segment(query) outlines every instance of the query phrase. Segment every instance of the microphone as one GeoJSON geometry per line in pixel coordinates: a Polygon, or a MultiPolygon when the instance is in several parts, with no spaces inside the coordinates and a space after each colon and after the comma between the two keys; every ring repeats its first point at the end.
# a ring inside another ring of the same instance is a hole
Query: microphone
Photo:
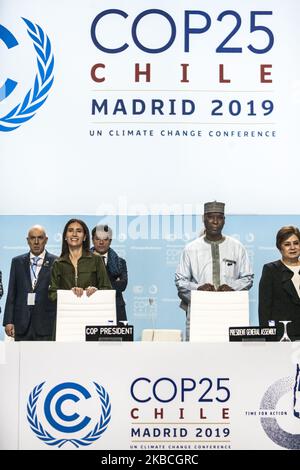
{"type": "Polygon", "coordinates": [[[154,341],[155,331],[155,326],[154,311],[153,304],[154,306],[155,299],[153,298],[148,298],[149,305],[149,309],[151,321],[152,327],[152,334],[151,341],[154,341]]]}

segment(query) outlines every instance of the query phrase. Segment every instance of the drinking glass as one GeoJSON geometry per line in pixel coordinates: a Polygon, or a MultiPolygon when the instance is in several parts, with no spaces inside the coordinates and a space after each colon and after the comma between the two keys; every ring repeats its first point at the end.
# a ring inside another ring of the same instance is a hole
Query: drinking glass
{"type": "Polygon", "coordinates": [[[291,340],[288,335],[287,330],[287,324],[291,322],[292,321],[279,321],[279,323],[283,323],[284,328],[284,332],[282,338],[281,336],[280,342],[291,342],[291,340]]]}

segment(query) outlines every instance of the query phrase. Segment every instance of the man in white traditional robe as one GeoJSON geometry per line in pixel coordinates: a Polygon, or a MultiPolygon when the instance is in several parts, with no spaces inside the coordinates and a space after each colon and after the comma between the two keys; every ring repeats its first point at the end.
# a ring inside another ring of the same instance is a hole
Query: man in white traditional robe
{"type": "Polygon", "coordinates": [[[181,256],[180,262],[177,268],[175,276],[175,281],[181,301],[181,306],[187,313],[187,340],[189,337],[189,310],[192,290],[213,291],[224,291],[249,290],[253,283],[254,276],[245,247],[237,240],[231,237],[221,234],[225,223],[224,203],[213,201],[204,204],[204,214],[203,218],[205,229],[204,234],[195,240],[187,244],[181,256]]]}

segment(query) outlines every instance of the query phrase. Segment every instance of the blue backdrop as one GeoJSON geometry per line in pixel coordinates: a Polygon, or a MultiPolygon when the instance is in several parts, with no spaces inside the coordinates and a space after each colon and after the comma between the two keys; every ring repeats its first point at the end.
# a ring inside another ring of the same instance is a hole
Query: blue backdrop
{"type": "MultiPolygon", "coordinates": [[[[198,235],[202,229],[202,220],[200,216],[113,216],[99,217],[98,216],[77,216],[84,220],[91,230],[97,223],[107,223],[113,228],[114,234],[112,246],[127,261],[129,277],[129,282],[125,295],[129,322],[135,326],[135,339],[139,341],[143,328],[178,328],[184,330],[185,314],[179,307],[179,301],[174,281],[174,274],[184,245],[198,235]]],[[[252,326],[257,324],[257,289],[263,264],[280,257],[279,253],[275,246],[275,237],[279,228],[284,225],[300,225],[300,216],[290,215],[263,216],[247,215],[227,215],[224,233],[238,238],[246,247],[254,268],[255,278],[254,285],[250,292],[250,317],[252,326]]],[[[4,295],[1,301],[2,312],[1,323],[4,309],[11,258],[28,250],[26,239],[28,228],[35,224],[45,225],[49,238],[47,248],[51,253],[60,254],[61,234],[66,221],[73,216],[64,216],[0,216],[1,229],[0,238],[0,267],[3,275],[4,295]]],[[[2,330],[0,338],[4,338],[2,330]]]]}

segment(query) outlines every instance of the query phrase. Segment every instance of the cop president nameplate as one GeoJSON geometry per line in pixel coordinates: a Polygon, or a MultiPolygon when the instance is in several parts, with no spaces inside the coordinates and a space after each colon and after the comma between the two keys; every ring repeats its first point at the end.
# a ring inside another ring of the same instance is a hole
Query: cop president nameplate
{"type": "Polygon", "coordinates": [[[127,325],[128,326],[119,325],[113,326],[102,325],[98,326],[86,326],[85,333],[86,341],[133,341],[133,326],[127,325]]]}

